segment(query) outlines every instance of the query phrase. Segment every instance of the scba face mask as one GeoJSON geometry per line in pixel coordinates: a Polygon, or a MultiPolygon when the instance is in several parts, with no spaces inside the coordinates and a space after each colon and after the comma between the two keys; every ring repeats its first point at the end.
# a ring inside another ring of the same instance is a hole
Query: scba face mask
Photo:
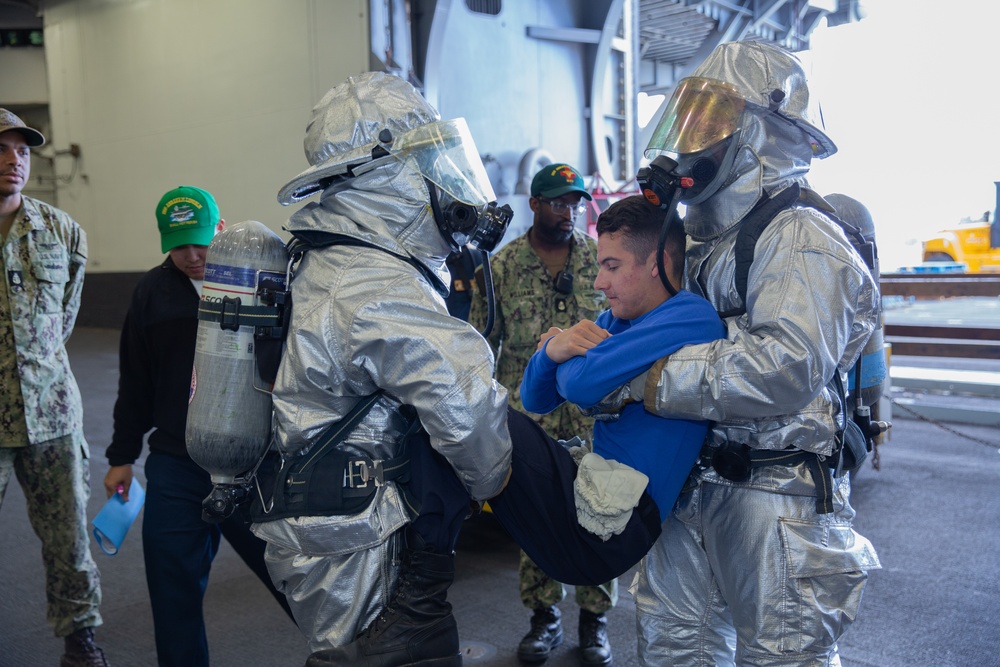
{"type": "Polygon", "coordinates": [[[468,244],[488,253],[493,251],[503,237],[513,217],[513,211],[509,205],[498,206],[497,201],[491,201],[478,208],[467,203],[456,200],[447,192],[439,191],[433,182],[427,180],[432,209],[440,231],[454,251],[468,244]]]}
{"type": "Polygon", "coordinates": [[[497,206],[493,189],[465,120],[460,118],[424,124],[388,141],[380,137],[380,141],[388,153],[422,175],[428,184],[431,205],[439,228],[454,251],[468,243],[490,253],[502,238],[513,215],[510,206],[497,206]]]}
{"type": "Polygon", "coordinates": [[[695,205],[703,202],[717,192],[724,182],[733,164],[738,135],[731,135],[714,146],[695,153],[678,155],[676,171],[679,177],[690,179],[690,184],[681,191],[680,201],[688,205],[695,205]]]}
{"type": "Polygon", "coordinates": [[[644,153],[648,159],[667,154],[676,162],[675,175],[681,182],[680,201],[689,205],[703,202],[718,190],[724,181],[734,159],[740,123],[746,104],[736,87],[722,81],[698,77],[687,77],[680,82],[665,110],[644,153]]]}

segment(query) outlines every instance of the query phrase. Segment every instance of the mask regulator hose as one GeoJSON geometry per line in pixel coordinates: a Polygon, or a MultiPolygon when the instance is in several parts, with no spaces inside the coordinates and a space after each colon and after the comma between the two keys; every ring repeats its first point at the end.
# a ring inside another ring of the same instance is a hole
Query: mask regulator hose
{"type": "Polygon", "coordinates": [[[674,219],[682,190],[693,185],[693,180],[689,177],[682,177],[676,174],[677,162],[666,156],[660,154],[647,166],[637,172],[637,180],[644,197],[651,203],[665,212],[657,247],[657,266],[660,280],[671,296],[676,295],[678,290],[672,284],[666,274],[663,258],[667,234],[674,219]]]}
{"type": "Polygon", "coordinates": [[[484,278],[484,288],[487,305],[487,320],[481,334],[484,338],[488,338],[492,332],[495,322],[496,305],[495,300],[494,285],[489,253],[483,250],[477,249],[482,254],[482,260],[481,264],[484,278]]]}
{"type": "Polygon", "coordinates": [[[464,245],[469,244],[469,250],[481,252],[485,296],[487,303],[487,322],[481,335],[485,338],[489,336],[495,323],[496,308],[493,278],[488,253],[493,250],[503,237],[513,217],[513,210],[508,204],[498,206],[496,202],[491,202],[479,213],[474,207],[458,202],[453,202],[443,210],[439,200],[438,189],[429,179],[425,179],[430,195],[430,203],[432,211],[439,228],[452,250],[458,250],[464,245]]]}

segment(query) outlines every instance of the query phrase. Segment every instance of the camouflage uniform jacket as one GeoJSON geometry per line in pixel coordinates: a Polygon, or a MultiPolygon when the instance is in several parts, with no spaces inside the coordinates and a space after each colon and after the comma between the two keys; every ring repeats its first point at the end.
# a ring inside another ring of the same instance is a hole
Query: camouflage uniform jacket
{"type": "MultiPolygon", "coordinates": [[[[592,438],[593,421],[582,415],[574,405],[566,403],[547,415],[535,415],[524,410],[520,398],[520,384],[527,363],[536,350],[539,336],[551,327],[567,328],[583,319],[593,320],[608,307],[603,293],[593,287],[598,271],[596,241],[582,231],[574,229],[572,253],[568,267],[574,278],[572,294],[561,294],[554,289],[554,279],[531,246],[526,233],[510,242],[498,252],[491,262],[497,305],[496,321],[489,342],[497,356],[496,379],[509,390],[509,405],[534,418],[551,437],[567,440],[577,434],[589,443],[592,438]]],[[[471,305],[469,322],[481,331],[487,319],[485,300],[480,292],[471,305]]]]}
{"type": "Polygon", "coordinates": [[[22,195],[22,208],[2,246],[4,294],[0,296],[0,344],[3,350],[0,362],[0,380],[6,388],[0,399],[0,424],[6,444],[14,444],[9,437],[22,428],[18,424],[26,424],[28,443],[41,443],[82,429],[82,405],[78,386],[71,370],[65,344],[72,332],[80,305],[87,255],[86,233],[68,214],[43,202],[22,195]]]}

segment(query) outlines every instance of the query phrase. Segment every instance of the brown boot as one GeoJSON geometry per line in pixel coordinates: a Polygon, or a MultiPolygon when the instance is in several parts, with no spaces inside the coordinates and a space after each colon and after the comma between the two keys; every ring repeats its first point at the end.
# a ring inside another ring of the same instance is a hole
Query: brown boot
{"type": "Polygon", "coordinates": [[[82,628],[65,637],[65,651],[60,661],[60,667],[109,667],[109,664],[102,650],[94,642],[94,628],[82,628]]]}

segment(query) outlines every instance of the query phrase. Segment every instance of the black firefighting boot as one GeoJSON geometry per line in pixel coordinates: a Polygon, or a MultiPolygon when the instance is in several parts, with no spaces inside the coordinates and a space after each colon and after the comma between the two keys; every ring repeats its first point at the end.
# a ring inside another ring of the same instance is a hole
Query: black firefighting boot
{"type": "Polygon", "coordinates": [[[585,667],[601,667],[612,664],[612,653],[607,631],[607,618],[603,613],[597,614],[581,609],[578,632],[579,632],[579,644],[581,652],[581,664],[585,667]]]}
{"type": "Polygon", "coordinates": [[[539,663],[547,660],[552,649],[558,646],[563,641],[563,631],[560,620],[561,614],[557,606],[535,609],[531,621],[531,628],[519,644],[517,651],[517,656],[521,661],[531,663],[539,663]]]}
{"type": "Polygon", "coordinates": [[[60,660],[60,667],[109,667],[109,664],[102,650],[94,642],[94,629],[89,627],[80,629],[64,638],[64,652],[60,660]]]}
{"type": "Polygon", "coordinates": [[[345,646],[317,651],[309,656],[305,667],[401,667],[411,665],[423,667],[460,667],[462,663],[457,626],[450,603],[446,600],[447,591],[454,579],[454,554],[439,554],[425,548],[421,539],[413,531],[408,531],[396,593],[384,610],[353,642],[345,646]]]}

